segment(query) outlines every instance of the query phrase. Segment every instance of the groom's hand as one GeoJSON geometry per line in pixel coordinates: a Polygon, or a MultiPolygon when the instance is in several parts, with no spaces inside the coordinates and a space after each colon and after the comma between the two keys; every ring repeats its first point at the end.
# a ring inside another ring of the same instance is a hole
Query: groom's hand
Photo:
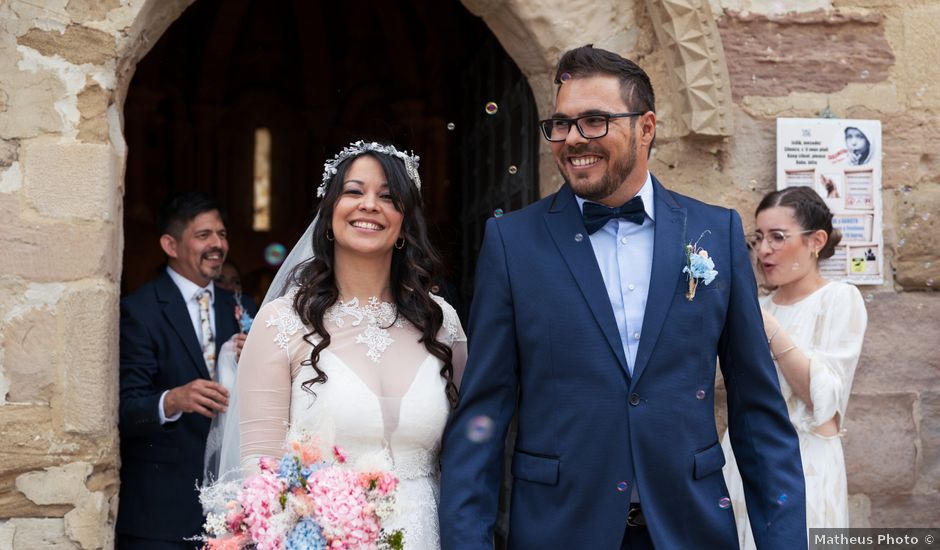
{"type": "Polygon", "coordinates": [[[185,385],[174,388],[167,393],[164,402],[164,415],[169,418],[180,412],[191,413],[197,413],[213,419],[219,412],[225,412],[228,405],[229,392],[223,385],[206,379],[198,378],[185,385]]]}
{"type": "Polygon", "coordinates": [[[243,333],[237,333],[231,337],[230,341],[234,344],[235,348],[236,362],[240,359],[240,355],[245,342],[247,337],[247,335],[243,333]]]}

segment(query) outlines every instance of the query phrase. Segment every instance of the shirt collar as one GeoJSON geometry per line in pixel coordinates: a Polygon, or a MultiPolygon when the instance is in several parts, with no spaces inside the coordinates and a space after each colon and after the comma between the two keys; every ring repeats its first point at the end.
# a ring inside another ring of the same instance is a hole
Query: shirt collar
{"type": "MultiPolygon", "coordinates": [[[[654,211],[655,213],[654,202],[654,190],[651,175],[649,171],[647,171],[646,179],[644,184],[635,196],[639,196],[643,199],[644,210],[645,214],[652,220],[655,220],[654,211]]],[[[583,206],[586,201],[587,200],[575,194],[575,197],[580,208],[583,214],[583,206]]]]}
{"type": "Polygon", "coordinates": [[[192,300],[196,293],[202,290],[208,290],[210,294],[210,304],[214,304],[214,284],[211,280],[206,287],[201,287],[178,273],[169,266],[166,267],[167,272],[180,291],[185,301],[192,300]]]}

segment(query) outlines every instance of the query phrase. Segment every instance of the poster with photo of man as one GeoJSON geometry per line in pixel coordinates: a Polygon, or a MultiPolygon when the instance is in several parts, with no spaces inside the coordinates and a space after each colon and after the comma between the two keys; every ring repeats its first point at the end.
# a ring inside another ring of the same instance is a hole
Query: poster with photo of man
{"type": "Polygon", "coordinates": [[[820,269],[827,278],[863,285],[880,284],[884,283],[881,186],[882,182],[881,141],[881,121],[875,120],[779,118],[777,122],[777,189],[801,185],[812,187],[825,201],[834,215],[833,225],[842,232],[843,238],[833,257],[820,263],[820,269]]]}

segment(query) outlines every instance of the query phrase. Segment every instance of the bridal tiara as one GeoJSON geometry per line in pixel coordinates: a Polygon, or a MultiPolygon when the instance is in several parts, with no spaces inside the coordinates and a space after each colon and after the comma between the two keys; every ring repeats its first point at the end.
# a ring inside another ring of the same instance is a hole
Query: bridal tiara
{"type": "Polygon", "coordinates": [[[420,191],[421,185],[418,169],[420,157],[410,152],[397,150],[394,146],[381,144],[376,142],[367,142],[360,140],[345,147],[330,160],[325,161],[322,182],[317,189],[317,197],[323,197],[326,193],[326,188],[329,181],[337,172],[337,166],[348,158],[355,157],[367,152],[375,152],[400,158],[404,163],[405,169],[408,176],[420,191]]]}

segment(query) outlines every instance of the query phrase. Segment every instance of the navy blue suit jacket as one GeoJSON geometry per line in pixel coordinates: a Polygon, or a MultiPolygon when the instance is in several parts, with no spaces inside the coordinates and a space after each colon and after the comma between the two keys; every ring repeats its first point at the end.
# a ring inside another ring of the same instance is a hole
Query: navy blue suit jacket
{"type": "Polygon", "coordinates": [[[469,360],[462,383],[460,400],[444,438],[440,513],[443,549],[492,548],[505,435],[517,407],[518,431],[511,469],[513,476],[509,538],[512,549],[579,548],[620,549],[634,479],[653,541],[657,548],[737,548],[733,509],[720,506],[727,492],[722,473],[724,458],[715,425],[713,391],[718,357],[726,385],[732,443],[744,481],[756,542],[763,548],[806,548],[804,485],[797,436],[789,420],[764,333],[754,280],[739,214],[667,191],[654,177],[655,235],[650,288],[636,361],[631,377],[607,292],[572,190],[566,184],[559,192],[520,211],[488,221],[478,265],[469,329],[469,360]],[[695,299],[686,300],[685,246],[709,230],[699,244],[713,258],[718,275],[710,285],[699,284],[695,299]],[[493,436],[480,443],[480,416],[493,420],[493,436]]]}
{"type": "MultiPolygon", "coordinates": [[[[163,392],[198,378],[210,378],[183,296],[166,271],[121,301],[119,430],[121,438],[121,487],[116,532],[142,538],[179,542],[201,532],[203,517],[196,488],[202,478],[206,440],[211,419],[195,413],[184,413],[179,420],[160,425],[158,403],[163,392]]],[[[234,314],[235,302],[231,293],[215,286],[216,351],[237,331],[234,314]]]]}

